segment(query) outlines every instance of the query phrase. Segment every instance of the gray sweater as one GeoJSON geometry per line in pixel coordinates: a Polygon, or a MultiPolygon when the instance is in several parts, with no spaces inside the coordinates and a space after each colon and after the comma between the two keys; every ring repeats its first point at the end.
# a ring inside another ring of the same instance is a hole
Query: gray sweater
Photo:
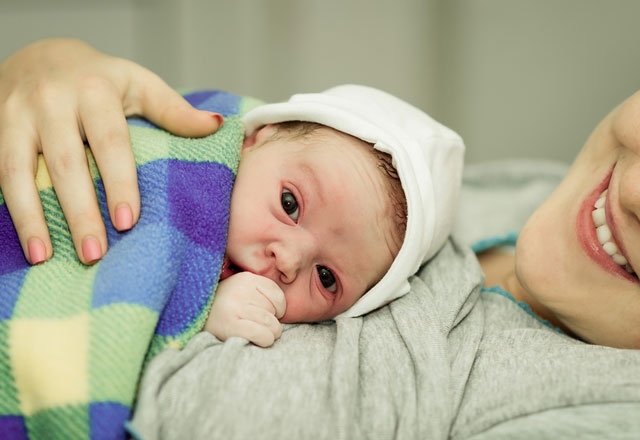
{"type": "Polygon", "coordinates": [[[140,438],[309,439],[492,439],[640,439],[640,352],[587,345],[548,328],[503,296],[479,291],[484,278],[469,244],[480,238],[518,230],[534,208],[551,192],[567,168],[562,165],[530,162],[477,165],[467,169],[455,237],[411,280],[412,292],[363,318],[346,318],[314,325],[289,325],[274,346],[264,350],[235,337],[223,344],[204,332],[195,337],[182,352],[167,350],[152,361],[141,384],[138,403],[129,431],[140,438]]]}

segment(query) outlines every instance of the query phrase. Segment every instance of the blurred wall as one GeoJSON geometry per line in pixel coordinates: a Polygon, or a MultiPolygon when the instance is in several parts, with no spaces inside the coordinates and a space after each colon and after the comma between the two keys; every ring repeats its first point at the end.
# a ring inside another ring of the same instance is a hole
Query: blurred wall
{"type": "Polygon", "coordinates": [[[135,60],[158,73],[176,88],[215,87],[268,100],[281,100],[298,91],[318,91],[339,83],[356,82],[383,88],[415,104],[460,133],[466,140],[468,162],[505,157],[535,157],[571,161],[596,123],[607,111],[638,88],[640,69],[640,34],[637,30],[640,2],[629,0],[178,0],[0,0],[0,59],[38,38],[50,36],[71,36],[84,39],[103,51],[135,60]]]}
{"type": "Polygon", "coordinates": [[[442,93],[437,114],[463,134],[468,147],[467,160],[519,156],[556,158],[571,161],[597,123],[615,106],[640,88],[640,31],[638,25],[640,2],[629,0],[443,0],[442,19],[445,25],[440,36],[442,52],[440,56],[442,93]]]}

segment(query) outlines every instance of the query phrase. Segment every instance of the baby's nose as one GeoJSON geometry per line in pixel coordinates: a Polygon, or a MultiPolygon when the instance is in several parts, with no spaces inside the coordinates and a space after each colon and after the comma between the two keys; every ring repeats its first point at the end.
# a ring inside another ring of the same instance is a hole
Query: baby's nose
{"type": "Polygon", "coordinates": [[[280,274],[281,281],[287,284],[292,283],[297,277],[299,273],[313,263],[316,248],[315,241],[307,234],[297,234],[289,240],[284,241],[280,246],[274,249],[275,264],[280,274]]]}

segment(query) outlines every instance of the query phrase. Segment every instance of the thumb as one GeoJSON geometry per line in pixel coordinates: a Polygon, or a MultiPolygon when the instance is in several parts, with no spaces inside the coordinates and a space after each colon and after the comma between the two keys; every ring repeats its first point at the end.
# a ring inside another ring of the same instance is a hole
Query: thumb
{"type": "Polygon", "coordinates": [[[256,290],[269,300],[274,309],[274,314],[277,319],[279,319],[283,317],[286,311],[286,301],[284,293],[278,285],[269,279],[265,279],[269,282],[265,282],[256,286],[256,290]]]}
{"type": "Polygon", "coordinates": [[[130,109],[127,113],[143,116],[155,124],[178,136],[189,137],[203,137],[216,132],[223,123],[223,116],[217,113],[196,109],[156,74],[136,64],[133,64],[131,74],[129,91],[135,96],[129,96],[130,109]]]}

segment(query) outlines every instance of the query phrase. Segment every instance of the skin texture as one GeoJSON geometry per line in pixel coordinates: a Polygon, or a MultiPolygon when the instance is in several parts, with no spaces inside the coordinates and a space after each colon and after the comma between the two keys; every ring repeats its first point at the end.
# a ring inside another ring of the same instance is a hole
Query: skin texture
{"type": "Polygon", "coordinates": [[[537,314],[582,339],[596,344],[627,348],[640,348],[640,285],[636,276],[631,276],[605,253],[597,239],[591,213],[595,201],[603,190],[607,190],[605,209],[607,214],[607,220],[620,253],[627,259],[631,268],[640,269],[640,94],[636,93],[603,119],[589,138],[565,178],[556,190],[529,219],[519,237],[514,258],[502,258],[502,271],[496,275],[495,266],[491,270],[492,276],[518,299],[529,303],[537,314]]]}

